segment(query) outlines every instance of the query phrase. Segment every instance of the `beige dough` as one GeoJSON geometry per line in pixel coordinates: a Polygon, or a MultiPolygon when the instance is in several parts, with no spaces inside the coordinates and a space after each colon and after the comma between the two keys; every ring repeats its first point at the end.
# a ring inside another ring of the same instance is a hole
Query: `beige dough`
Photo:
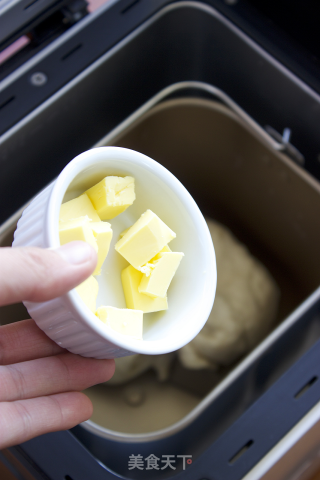
{"type": "Polygon", "coordinates": [[[216,255],[217,267],[217,287],[214,305],[207,322],[199,334],[187,345],[178,351],[179,360],[185,367],[194,369],[207,368],[216,368],[229,365],[254,347],[269,331],[276,318],[280,294],[277,285],[265,267],[249,253],[245,246],[240,243],[227,228],[207,218],[208,226],[212,237],[216,255]]]}
{"type": "Polygon", "coordinates": [[[142,373],[150,369],[155,370],[159,381],[163,381],[167,379],[169,375],[171,363],[175,356],[175,352],[161,355],[147,355],[137,354],[130,356],[117,358],[115,359],[116,367],[115,373],[111,379],[107,383],[110,385],[115,385],[124,383],[136,377],[142,373]]]}
{"type": "MultiPolygon", "coordinates": [[[[187,368],[194,369],[209,368],[216,369],[222,366],[226,366],[234,362],[251,349],[266,335],[275,321],[280,297],[279,290],[275,282],[265,267],[248,252],[247,248],[238,241],[227,228],[208,218],[207,221],[215,249],[217,265],[217,287],[214,305],[208,320],[199,334],[187,345],[177,352],[180,362],[187,368]]],[[[114,377],[107,383],[112,384],[125,383],[149,369],[154,369],[157,373],[159,380],[166,380],[170,372],[170,367],[176,353],[156,356],[142,355],[136,355],[116,359],[116,371],[114,377]]]]}

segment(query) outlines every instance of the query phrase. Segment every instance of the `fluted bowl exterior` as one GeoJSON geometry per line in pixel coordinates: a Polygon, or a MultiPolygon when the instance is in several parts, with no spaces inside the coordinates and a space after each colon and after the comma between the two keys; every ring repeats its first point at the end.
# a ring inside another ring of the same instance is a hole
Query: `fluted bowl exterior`
{"type": "MultiPolygon", "coordinates": [[[[103,358],[111,358],[129,355],[134,353],[161,354],[176,350],[192,340],[204,325],[210,313],[214,299],[216,284],[216,269],[214,249],[206,223],[194,200],[176,177],[161,165],[145,155],[128,149],[116,147],[100,147],[82,153],[69,163],[56,180],[35,197],[23,213],[18,223],[14,238],[13,247],[32,246],[43,248],[56,248],[60,246],[58,229],[59,215],[61,203],[80,194],[106,175],[132,175],[136,180],[137,198],[128,214],[120,214],[119,227],[115,220],[115,231],[120,233],[124,219],[131,224],[149,207],[177,233],[177,241],[175,251],[183,251],[185,255],[176,283],[170,296],[169,309],[164,313],[144,315],[144,340],[137,340],[116,332],[101,322],[86,306],[74,289],[61,297],[42,303],[25,302],[26,308],[39,327],[53,340],[62,347],[72,352],[86,357],[103,358]]],[[[109,289],[115,297],[108,292],[107,301],[114,306],[125,308],[121,287],[109,289]]],[[[117,285],[121,283],[117,276],[113,282],[117,285]]],[[[100,283],[105,280],[98,277],[100,283]]]]}

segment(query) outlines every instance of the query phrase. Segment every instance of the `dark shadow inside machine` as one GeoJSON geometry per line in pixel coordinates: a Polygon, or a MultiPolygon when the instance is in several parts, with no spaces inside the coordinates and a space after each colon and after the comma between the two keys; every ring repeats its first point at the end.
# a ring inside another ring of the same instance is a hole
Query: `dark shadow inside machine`
{"type": "MultiPolygon", "coordinates": [[[[280,288],[281,296],[277,318],[274,327],[286,318],[316,289],[320,282],[320,264],[317,252],[320,236],[319,228],[315,220],[320,203],[319,187],[286,157],[273,151],[252,134],[238,117],[220,103],[206,99],[188,97],[168,100],[153,108],[111,139],[108,144],[134,149],[154,158],[177,176],[194,197],[205,216],[219,221],[231,230],[240,241],[267,267],[280,288]]],[[[197,407],[200,401],[234,369],[235,363],[215,371],[208,369],[192,370],[184,368],[176,358],[172,363],[170,377],[166,382],[159,382],[154,372],[149,371],[123,385],[99,385],[87,391],[95,406],[92,421],[111,431],[138,434],[151,432],[169,427],[182,419],[197,407]]],[[[296,343],[280,358],[273,362],[262,383],[264,389],[281,374],[290,359],[302,353],[320,334],[318,324],[313,324],[300,338],[298,349],[296,343]]],[[[12,322],[28,316],[22,304],[1,308],[1,323],[12,322]]],[[[261,379],[255,378],[250,388],[252,399],[261,391],[261,379]]],[[[2,236],[2,245],[11,245],[14,223],[2,236]]]]}
{"type": "MultiPolygon", "coordinates": [[[[318,312],[307,305],[302,312],[300,306],[308,300],[320,282],[320,226],[318,220],[320,201],[319,185],[289,158],[271,151],[225,108],[218,103],[195,97],[170,100],[154,108],[112,139],[109,144],[135,149],[155,159],[175,174],[190,192],[205,215],[225,224],[270,271],[280,287],[281,298],[276,327],[286,319],[292,318],[290,326],[240,371],[241,363],[219,372],[186,370],[175,360],[168,383],[160,384],[152,372],[147,372],[137,381],[150,385],[176,402],[166,417],[150,412],[148,418],[142,409],[141,416],[146,420],[140,432],[145,433],[168,427],[182,420],[202,402],[203,411],[181,430],[172,430],[163,435],[163,444],[153,447],[175,454],[192,450],[194,455],[201,451],[230,425],[320,337],[320,318],[318,312]],[[219,391],[207,401],[213,388],[229,378],[228,396],[219,401],[219,391]]],[[[0,183],[2,200],[12,199],[6,210],[8,216],[57,175],[67,162],[80,152],[87,149],[160,90],[173,82],[189,79],[206,81],[223,89],[262,125],[269,124],[279,131],[290,122],[297,145],[309,160],[318,150],[317,121],[307,116],[310,110],[316,113],[311,96],[277,66],[255,49],[217,16],[211,15],[203,8],[190,6],[171,8],[94,67],[19,126],[6,140],[3,151],[8,168],[0,183]],[[12,198],[12,184],[18,193],[12,198]],[[30,176],[30,183],[26,185],[25,179],[30,176]]],[[[130,418],[138,417],[138,405],[128,405],[125,388],[100,385],[87,392],[97,402],[92,420],[102,427],[100,436],[79,426],[73,432],[95,456],[119,473],[127,474],[127,466],[118,462],[120,453],[124,457],[133,452],[142,453],[149,440],[132,440],[131,436],[140,431],[127,422],[118,438],[119,424],[115,415],[112,423],[103,402],[108,397],[122,409],[125,404],[130,418]],[[102,430],[109,429],[109,438],[102,430]]],[[[5,324],[29,317],[22,304],[0,308],[0,323],[5,324]]],[[[17,215],[1,231],[0,246],[11,245],[17,215]]],[[[136,380],[127,385],[136,386],[136,380]]]]}
{"type": "MultiPolygon", "coordinates": [[[[320,281],[319,266],[316,251],[320,232],[315,220],[320,201],[319,190],[304,177],[302,170],[285,157],[272,151],[250,132],[230,110],[219,103],[203,99],[182,98],[169,100],[152,109],[107,143],[137,150],[157,160],[177,176],[193,196],[206,217],[217,220],[229,228],[268,269],[278,284],[281,292],[281,298],[275,326],[291,314],[317,287],[320,281]]],[[[172,367],[170,379],[160,387],[154,375],[149,372],[123,386],[94,386],[88,393],[99,408],[91,419],[106,428],[132,433],[148,432],[166,427],[182,418],[234,368],[234,364],[216,371],[185,369],[176,359],[172,367]],[[130,404],[131,395],[143,398],[140,404],[130,404]],[[175,402],[182,404],[179,412],[173,412],[176,408],[175,402]],[[181,388],[185,393],[185,398],[177,398],[181,395],[181,388]],[[171,404],[172,415],[167,414],[171,404]]]]}

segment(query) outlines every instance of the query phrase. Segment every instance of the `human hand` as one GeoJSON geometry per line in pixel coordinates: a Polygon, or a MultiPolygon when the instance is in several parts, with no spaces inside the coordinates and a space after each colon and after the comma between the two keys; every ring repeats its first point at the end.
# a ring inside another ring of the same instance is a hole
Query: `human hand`
{"type": "MultiPolygon", "coordinates": [[[[114,372],[114,360],[98,360],[75,355],[60,347],[42,332],[31,319],[0,327],[0,449],[20,443],[42,434],[54,431],[68,429],[91,417],[93,408],[90,400],[80,391],[93,385],[109,380],[114,372]]],[[[62,295],[86,279],[94,270],[97,260],[95,250],[84,242],[73,242],[55,250],[48,250],[30,247],[22,248],[0,248],[0,306],[23,301],[43,302],[62,295]]]]}

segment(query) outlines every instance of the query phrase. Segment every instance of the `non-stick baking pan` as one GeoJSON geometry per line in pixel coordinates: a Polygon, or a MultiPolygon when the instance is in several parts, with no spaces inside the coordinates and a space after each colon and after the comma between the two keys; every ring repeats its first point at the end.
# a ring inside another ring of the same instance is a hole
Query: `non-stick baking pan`
{"type": "MultiPolygon", "coordinates": [[[[66,49],[93,26],[100,32],[103,15],[86,20],[63,42],[57,43],[6,81],[5,92],[15,84],[23,105],[32,100],[27,109],[19,111],[7,126],[2,137],[1,152],[5,173],[1,179],[2,221],[17,210],[50,181],[73,156],[93,145],[133,113],[137,113],[104,141],[139,149],[164,164],[186,184],[205,213],[224,221],[269,267],[280,282],[284,293],[277,326],[271,334],[221,381],[179,425],[164,432],[138,438],[90,430],[90,425],[77,427],[73,431],[42,436],[8,451],[31,470],[36,478],[44,473],[50,478],[111,478],[118,475],[134,478],[151,478],[151,471],[128,472],[128,455],[192,455],[192,462],[185,471],[180,464],[173,476],[184,478],[243,478],[319,401],[317,343],[319,336],[318,245],[319,233],[317,221],[319,185],[317,181],[319,142],[318,132],[320,105],[318,94],[208,4],[195,2],[175,2],[152,14],[150,10],[126,34],[120,42],[114,39],[114,48],[104,45],[106,53],[97,52],[91,44],[86,51],[96,51],[96,59],[92,58],[75,73],[76,53],[70,56],[70,83],[59,83],[61,66],[54,71],[54,60],[61,61],[61,49],[66,49]],[[38,90],[36,107],[28,76],[35,70],[50,72],[49,81],[44,90],[38,90]],[[179,93],[173,89],[163,95],[162,89],[177,81],[210,83],[209,91],[191,82],[179,93]],[[201,189],[193,178],[208,169],[219,181],[213,191],[210,175],[205,175],[205,188],[201,189]],[[191,139],[203,142],[203,159],[192,158],[193,145],[183,146],[191,139]],[[158,94],[167,102],[138,111],[146,101],[158,94]],[[155,136],[157,122],[164,127],[171,125],[159,138],[155,136]],[[225,124],[229,132],[214,138],[215,129],[225,124]],[[212,101],[213,84],[218,94],[212,101]],[[224,160],[214,161],[214,152],[224,160]],[[235,143],[222,141],[231,136],[235,143]]],[[[2,227],[2,239],[10,237],[17,214],[2,227]]],[[[10,310],[10,318],[23,318],[18,306],[10,310]]],[[[172,476],[172,471],[152,472],[157,477],[172,476]]],[[[133,15],[133,8],[121,15],[133,15]]]]}
{"type": "MultiPolygon", "coordinates": [[[[121,475],[127,475],[129,455],[155,455],[159,458],[170,448],[170,455],[190,455],[194,463],[185,470],[179,464],[182,476],[200,466],[216,473],[214,478],[240,478],[319,401],[317,361],[317,343],[320,336],[319,297],[319,258],[317,252],[320,236],[317,214],[320,207],[320,185],[299,166],[286,155],[285,146],[276,142],[223,92],[207,84],[190,82],[170,86],[148,102],[122,124],[100,141],[98,145],[114,144],[138,150],[155,158],[169,168],[188,188],[206,215],[219,220],[229,227],[270,270],[281,290],[281,300],[277,322],[273,332],[253,351],[237,365],[216,375],[205,372],[190,373],[177,365],[169,382],[172,398],[163,402],[160,412],[153,406],[114,411],[109,407],[110,391],[106,385],[88,390],[97,411],[92,420],[73,430],[76,436],[107,467],[121,475]],[[174,396],[178,391],[180,401],[176,419],[166,413],[173,408],[174,396]],[[144,425],[149,425],[146,431],[130,418],[130,412],[133,417],[145,416],[144,425]],[[204,460],[208,447],[214,459],[213,465],[204,460]],[[191,395],[197,400],[188,411],[187,399],[191,395]],[[158,428],[152,427],[154,416],[157,420],[158,428]],[[192,90],[193,96],[180,96],[192,90]],[[118,430],[109,425],[122,425],[118,430]],[[243,450],[242,458],[235,456],[243,450]],[[127,417],[127,428],[123,421],[127,417]]],[[[25,313],[21,305],[2,309],[2,321],[22,319],[25,313]]],[[[10,244],[16,221],[20,215],[19,211],[1,230],[2,245],[10,244]]],[[[139,471],[128,473],[132,478],[168,477],[170,472],[139,471]]],[[[116,395],[121,408],[123,393],[120,388],[116,395]]],[[[151,377],[149,385],[155,384],[151,377]]]]}

